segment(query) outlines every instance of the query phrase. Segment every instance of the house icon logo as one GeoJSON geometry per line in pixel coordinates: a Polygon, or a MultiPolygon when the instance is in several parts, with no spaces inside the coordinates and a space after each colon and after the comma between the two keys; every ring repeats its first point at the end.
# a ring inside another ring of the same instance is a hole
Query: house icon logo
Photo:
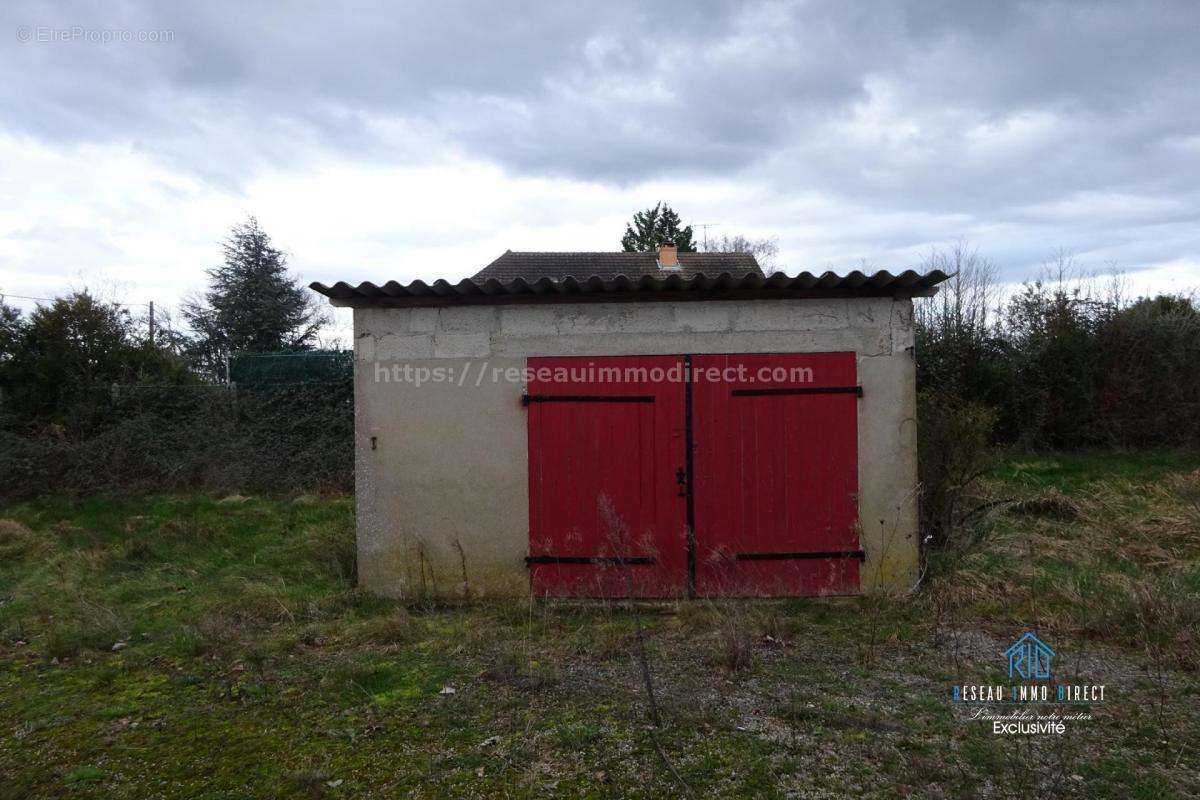
{"type": "Polygon", "coordinates": [[[1008,660],[1009,678],[1019,677],[1025,679],[1048,679],[1051,675],[1051,665],[1055,652],[1032,632],[1026,632],[1003,652],[1008,660]]]}

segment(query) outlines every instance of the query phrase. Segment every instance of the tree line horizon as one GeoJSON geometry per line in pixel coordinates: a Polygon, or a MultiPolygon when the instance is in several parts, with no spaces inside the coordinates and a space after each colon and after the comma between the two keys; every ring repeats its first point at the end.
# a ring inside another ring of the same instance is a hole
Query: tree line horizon
{"type": "MultiPolygon", "coordinates": [[[[948,251],[933,250],[923,266],[952,275],[935,297],[915,300],[917,388],[947,413],[956,408],[988,422],[987,439],[1031,448],[1200,447],[1200,314],[1193,294],[1126,297],[1117,282],[1102,288],[1088,281],[1068,256],[1061,255],[1044,277],[1006,293],[993,263],[962,243],[948,251]]],[[[166,314],[152,330],[120,304],[102,301],[85,289],[59,297],[25,315],[0,299],[0,435],[6,454],[0,456],[0,479],[15,485],[41,486],[49,463],[71,461],[61,453],[107,438],[127,438],[116,444],[144,485],[154,485],[155,467],[137,452],[145,443],[178,442],[189,418],[234,420],[228,430],[253,428],[249,405],[223,410],[212,396],[200,403],[201,389],[226,382],[228,358],[237,353],[304,353],[320,348],[327,307],[288,271],[287,258],[253,216],[233,227],[221,246],[222,263],[208,270],[207,290],[180,303],[184,331],[166,314]],[[121,386],[141,397],[134,408],[121,386]]],[[[347,382],[332,405],[326,380],[319,400],[297,398],[284,416],[272,416],[255,436],[273,429],[292,430],[292,451],[306,451],[305,435],[341,454],[331,483],[352,486],[349,444],[330,444],[333,434],[352,440],[352,386],[347,382]],[[317,411],[334,415],[336,421],[314,417],[317,411]]],[[[667,203],[634,213],[620,241],[625,251],[652,251],[668,243],[687,253],[705,246],[667,203]]],[[[752,253],[771,266],[778,250],[774,240],[727,236],[709,239],[707,249],[752,253]]],[[[168,470],[176,483],[237,481],[212,463],[168,470]]],[[[169,446],[154,457],[169,467],[173,453],[169,446]]],[[[293,458],[296,464],[312,463],[316,455],[293,458]]]]}

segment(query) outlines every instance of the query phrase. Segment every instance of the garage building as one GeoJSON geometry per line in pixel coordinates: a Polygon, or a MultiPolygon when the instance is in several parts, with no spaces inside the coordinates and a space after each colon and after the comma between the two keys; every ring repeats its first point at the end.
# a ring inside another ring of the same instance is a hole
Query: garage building
{"type": "Polygon", "coordinates": [[[654,253],[506,253],[468,280],[312,287],[335,305],[354,308],[358,573],[364,588],[388,596],[585,596],[696,597],[855,594],[876,589],[907,591],[916,581],[918,562],[915,384],[912,297],[933,294],[944,273],[765,274],[748,254],[684,253],[665,247],[654,253]]]}

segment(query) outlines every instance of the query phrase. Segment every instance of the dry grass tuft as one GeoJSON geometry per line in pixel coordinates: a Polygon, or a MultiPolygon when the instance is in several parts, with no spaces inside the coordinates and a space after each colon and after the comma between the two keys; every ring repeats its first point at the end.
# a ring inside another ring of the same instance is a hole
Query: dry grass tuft
{"type": "Polygon", "coordinates": [[[1105,600],[1096,609],[1098,620],[1097,627],[1109,635],[1121,639],[1123,643],[1138,648],[1153,658],[1172,661],[1177,669],[1194,672],[1200,668],[1200,599],[1176,580],[1170,579],[1150,583],[1138,581],[1125,576],[1112,576],[1109,580],[1110,591],[1104,593],[1105,600]]]}
{"type": "Polygon", "coordinates": [[[1200,551],[1200,477],[1200,471],[1173,475],[1161,482],[1133,482],[1120,478],[1091,483],[1087,493],[1069,497],[1054,489],[1006,506],[999,504],[980,523],[983,532],[972,545],[954,554],[947,572],[930,576],[930,595],[947,608],[981,608],[998,621],[1007,613],[1020,620],[1034,615],[1048,628],[1077,633],[1145,650],[1151,646],[1177,653],[1178,668],[1191,670],[1200,659],[1196,630],[1200,630],[1200,602],[1188,583],[1200,551]]]}
{"type": "Polygon", "coordinates": [[[70,614],[62,615],[48,630],[43,642],[43,650],[47,657],[61,659],[72,657],[85,648],[101,651],[109,651],[116,642],[127,640],[132,627],[124,614],[115,609],[81,596],[77,600],[70,614]]]}
{"type": "Polygon", "coordinates": [[[1104,537],[1095,541],[1097,547],[1111,550],[1115,544],[1121,555],[1138,564],[1157,570],[1187,568],[1200,556],[1200,503],[1193,498],[1200,497],[1200,475],[1193,473],[1172,476],[1163,482],[1136,486],[1102,487],[1088,503],[1084,528],[1104,537]]]}
{"type": "Polygon", "coordinates": [[[488,682],[505,685],[523,693],[536,693],[561,683],[563,679],[561,667],[556,661],[544,658],[542,654],[532,651],[522,644],[515,642],[499,642],[490,655],[489,663],[481,673],[479,677],[488,682]]]}
{"type": "Polygon", "coordinates": [[[1180,629],[1176,634],[1172,650],[1177,667],[1182,671],[1194,673],[1200,672],[1200,636],[1197,632],[1197,627],[1194,625],[1187,628],[1180,629]]]}
{"type": "Polygon", "coordinates": [[[344,526],[323,524],[306,527],[299,541],[299,555],[308,561],[327,565],[331,573],[351,582],[356,581],[357,571],[357,552],[354,530],[344,526]]]}
{"type": "Polygon", "coordinates": [[[219,599],[208,603],[199,616],[196,627],[206,641],[224,644],[270,628],[281,623],[296,621],[296,613],[279,588],[267,583],[236,578],[223,581],[219,599]]]}
{"type": "Polygon", "coordinates": [[[749,621],[739,614],[731,614],[723,620],[718,630],[720,646],[719,653],[722,665],[730,672],[740,672],[752,666],[754,654],[754,633],[749,621]]]}
{"type": "Polygon", "coordinates": [[[101,603],[81,598],[78,605],[77,619],[80,627],[85,645],[99,650],[109,650],[116,642],[128,639],[132,627],[127,617],[122,612],[101,603]]]}
{"type": "Polygon", "coordinates": [[[419,639],[422,631],[418,622],[402,607],[397,607],[391,613],[370,619],[357,628],[354,637],[357,642],[368,644],[375,644],[387,646],[407,644],[419,639]]]}
{"type": "Polygon", "coordinates": [[[52,549],[53,545],[48,539],[35,533],[21,522],[10,519],[0,519],[0,558],[22,561],[30,560],[36,557],[44,555],[52,549]]]}
{"type": "Polygon", "coordinates": [[[636,646],[633,633],[619,626],[610,624],[598,626],[591,636],[585,641],[581,643],[580,651],[600,661],[608,661],[626,659],[634,650],[636,646]]]}
{"type": "Polygon", "coordinates": [[[323,798],[329,795],[327,788],[331,781],[331,775],[324,770],[314,769],[305,769],[291,772],[287,776],[287,782],[294,793],[298,796],[314,798],[323,798]]]}
{"type": "Polygon", "coordinates": [[[719,610],[716,605],[710,602],[687,602],[680,604],[673,620],[680,631],[686,634],[692,634],[708,632],[715,630],[720,620],[719,610]]]}
{"type": "Polygon", "coordinates": [[[796,619],[771,608],[767,608],[755,619],[755,637],[765,642],[785,644],[792,641],[797,632],[796,619]]]}
{"type": "Polygon", "coordinates": [[[131,536],[131,538],[125,540],[121,546],[121,555],[126,561],[142,562],[151,560],[154,556],[154,552],[152,544],[147,538],[139,536],[131,536]]]}
{"type": "Polygon", "coordinates": [[[1014,514],[1026,516],[1043,517],[1063,521],[1069,521],[1077,519],[1081,513],[1079,505],[1073,500],[1056,489],[1051,489],[1036,497],[1018,501],[1010,506],[1009,511],[1014,514]]]}
{"type": "Polygon", "coordinates": [[[213,536],[213,529],[193,517],[180,517],[169,519],[159,526],[153,535],[158,539],[192,543],[199,543],[209,541],[213,536]]]}

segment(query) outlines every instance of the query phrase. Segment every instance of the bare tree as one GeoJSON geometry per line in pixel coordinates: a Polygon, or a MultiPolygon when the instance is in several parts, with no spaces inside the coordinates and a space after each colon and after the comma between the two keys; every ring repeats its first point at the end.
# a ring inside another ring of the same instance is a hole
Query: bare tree
{"type": "Polygon", "coordinates": [[[777,238],[768,238],[754,239],[738,234],[732,235],[725,234],[706,239],[703,245],[705,252],[746,253],[753,255],[767,274],[776,271],[776,261],[779,249],[777,238]]]}
{"type": "Polygon", "coordinates": [[[922,271],[940,270],[952,276],[939,287],[938,295],[915,304],[916,322],[927,331],[936,331],[945,336],[962,337],[980,336],[986,332],[1000,300],[995,265],[964,241],[958,241],[950,251],[933,250],[922,264],[922,271]]]}

